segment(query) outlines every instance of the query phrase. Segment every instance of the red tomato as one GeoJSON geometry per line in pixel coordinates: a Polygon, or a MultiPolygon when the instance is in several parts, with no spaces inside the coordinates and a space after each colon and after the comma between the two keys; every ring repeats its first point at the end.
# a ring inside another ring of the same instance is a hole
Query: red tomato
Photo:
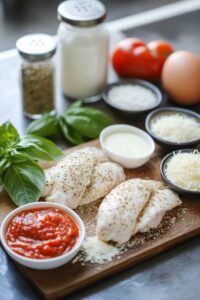
{"type": "Polygon", "coordinates": [[[132,51],[132,59],[131,59],[127,68],[128,74],[127,72],[128,77],[132,77],[132,73],[134,72],[134,77],[145,79],[154,78],[157,76],[159,65],[157,61],[152,55],[148,48],[144,45],[136,48],[132,51]]]}
{"type": "Polygon", "coordinates": [[[160,67],[160,72],[167,57],[174,52],[173,48],[172,47],[168,42],[160,40],[156,41],[153,41],[147,44],[148,50],[149,48],[151,52],[154,57],[159,61],[160,67]]]}
{"type": "Polygon", "coordinates": [[[134,49],[141,46],[145,46],[145,43],[142,41],[138,39],[134,38],[128,38],[130,39],[125,39],[120,42],[119,42],[118,46],[115,50],[112,56],[112,62],[115,69],[117,73],[124,77],[129,76],[130,71],[131,69],[130,64],[132,61],[132,57],[133,57],[132,53],[134,49]]]}
{"type": "Polygon", "coordinates": [[[152,42],[146,45],[143,41],[135,38],[127,38],[120,42],[114,51],[112,55],[112,63],[115,70],[121,77],[133,77],[151,80],[157,79],[160,75],[163,64],[167,56],[173,52],[173,50],[169,44],[162,41],[158,41],[152,42]]]}

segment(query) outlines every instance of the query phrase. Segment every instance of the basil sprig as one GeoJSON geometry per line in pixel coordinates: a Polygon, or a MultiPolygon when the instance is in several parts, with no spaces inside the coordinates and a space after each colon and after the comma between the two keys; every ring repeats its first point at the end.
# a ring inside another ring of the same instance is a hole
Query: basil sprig
{"type": "Polygon", "coordinates": [[[62,116],[60,116],[59,120],[59,124],[61,131],[63,135],[70,143],[75,144],[75,145],[80,144],[84,142],[84,139],[82,135],[71,127],[66,121],[66,119],[62,116]]]}
{"type": "Polygon", "coordinates": [[[51,113],[44,113],[42,117],[30,123],[30,124],[27,128],[27,133],[36,134],[36,135],[46,137],[55,135],[58,131],[58,119],[55,113],[49,112],[51,113]]]}
{"type": "Polygon", "coordinates": [[[60,116],[56,116],[55,114],[45,114],[40,118],[34,121],[29,125],[27,129],[27,133],[35,134],[40,136],[47,137],[54,135],[60,130],[66,140],[73,144],[80,144],[89,139],[93,139],[98,138],[101,131],[106,127],[112,124],[111,118],[106,114],[100,110],[95,109],[90,107],[82,107],[82,101],[77,101],[70,105],[65,114],[60,116]]]}
{"type": "Polygon", "coordinates": [[[58,149],[54,143],[44,138],[38,137],[35,135],[28,135],[21,137],[13,125],[9,122],[6,122],[0,126],[0,182],[16,205],[20,206],[29,203],[38,201],[45,183],[45,176],[42,168],[38,165],[37,160],[56,160],[62,158],[62,152],[58,149]]]}

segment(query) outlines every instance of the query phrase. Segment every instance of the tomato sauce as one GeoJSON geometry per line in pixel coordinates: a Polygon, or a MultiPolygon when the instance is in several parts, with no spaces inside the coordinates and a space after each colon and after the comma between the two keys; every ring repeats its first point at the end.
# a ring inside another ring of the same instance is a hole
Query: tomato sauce
{"type": "Polygon", "coordinates": [[[79,229],[74,219],[66,212],[60,209],[52,208],[39,208],[35,209],[25,210],[15,215],[8,225],[6,236],[7,244],[14,252],[27,258],[44,259],[56,257],[68,252],[74,247],[79,236],[79,229]]]}

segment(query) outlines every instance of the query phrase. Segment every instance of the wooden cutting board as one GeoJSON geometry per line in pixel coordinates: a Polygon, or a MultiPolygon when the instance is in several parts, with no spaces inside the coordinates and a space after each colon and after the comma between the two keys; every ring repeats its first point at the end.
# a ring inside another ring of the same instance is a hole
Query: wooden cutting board
{"type": "MultiPolygon", "coordinates": [[[[43,271],[39,271],[26,268],[19,265],[18,266],[23,273],[39,291],[45,299],[55,299],[77,291],[98,281],[147,259],[168,249],[188,239],[200,234],[200,199],[189,197],[188,198],[181,196],[183,203],[183,207],[175,210],[167,216],[163,226],[159,232],[155,231],[151,235],[145,234],[138,234],[134,240],[140,242],[134,243],[127,251],[116,258],[113,258],[112,262],[100,264],[85,263],[83,266],[81,262],[69,263],[62,267],[53,270],[43,271]],[[170,224],[169,220],[174,220],[170,224]]],[[[127,178],[131,178],[160,179],[160,173],[159,169],[161,160],[164,154],[158,146],[154,156],[149,163],[142,167],[134,170],[125,170],[127,178]]],[[[98,205],[96,205],[94,210],[89,210],[87,205],[83,211],[77,210],[89,228],[90,234],[94,233],[95,216],[98,205]]],[[[0,192],[0,221],[15,207],[10,200],[6,193],[0,192]]],[[[86,146],[95,146],[99,147],[99,141],[93,141],[82,145],[78,147],[71,148],[66,151],[67,154],[78,148],[86,146]]],[[[43,164],[44,169],[51,164],[43,164]]]]}

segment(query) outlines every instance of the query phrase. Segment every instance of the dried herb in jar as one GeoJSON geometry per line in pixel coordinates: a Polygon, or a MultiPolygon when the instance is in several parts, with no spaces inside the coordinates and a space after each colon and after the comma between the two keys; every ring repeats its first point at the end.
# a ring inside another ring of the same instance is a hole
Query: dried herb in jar
{"type": "Polygon", "coordinates": [[[44,113],[54,111],[55,108],[54,103],[54,63],[52,58],[56,51],[56,46],[55,39],[49,35],[43,34],[33,34],[22,37],[18,40],[16,44],[17,49],[20,55],[23,59],[21,63],[22,98],[24,111],[24,114],[29,117],[35,119],[39,117],[44,113]]]}
{"type": "Polygon", "coordinates": [[[47,63],[36,63],[32,64],[26,63],[22,65],[22,70],[23,104],[25,112],[35,115],[40,114],[54,110],[54,69],[52,65],[47,63]]]}

